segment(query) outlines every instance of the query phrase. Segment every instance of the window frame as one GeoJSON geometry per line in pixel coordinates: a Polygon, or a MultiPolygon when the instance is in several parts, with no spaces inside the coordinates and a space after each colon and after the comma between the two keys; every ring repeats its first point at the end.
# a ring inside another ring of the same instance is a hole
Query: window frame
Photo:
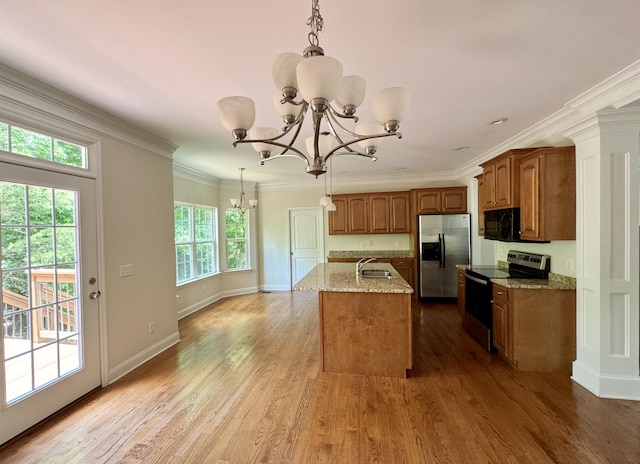
{"type": "Polygon", "coordinates": [[[2,115],[0,118],[0,124],[9,126],[9,150],[11,150],[11,130],[14,128],[31,132],[37,135],[47,137],[61,142],[79,146],[84,149],[84,167],[79,167],[61,163],[51,160],[34,157],[0,149],[0,160],[14,164],[84,177],[91,178],[97,178],[97,172],[98,160],[100,149],[100,142],[96,139],[90,139],[80,136],[74,132],[51,130],[49,125],[45,126],[39,124],[29,123],[2,115]]]}
{"type": "Polygon", "coordinates": [[[225,242],[226,264],[226,270],[229,272],[234,272],[250,270],[252,269],[250,255],[250,221],[247,212],[242,213],[241,211],[235,208],[227,208],[225,211],[225,242]],[[229,212],[240,213],[244,219],[244,238],[229,238],[227,235],[227,221],[229,212]],[[245,266],[241,267],[230,267],[229,256],[229,242],[244,242],[245,246],[245,266]]]}
{"type": "Polygon", "coordinates": [[[214,206],[204,205],[181,201],[174,201],[174,245],[176,261],[175,265],[176,277],[176,286],[178,287],[209,278],[220,273],[218,221],[218,208],[214,206]],[[198,240],[196,232],[196,217],[195,213],[197,209],[207,210],[211,212],[211,238],[206,240],[198,240]],[[189,216],[188,225],[189,229],[188,240],[184,241],[178,241],[176,229],[176,207],[188,208],[189,212],[189,216]],[[211,264],[211,271],[198,275],[198,267],[200,260],[198,256],[198,245],[211,244],[211,251],[212,255],[211,264]],[[180,266],[186,262],[179,259],[179,247],[186,247],[190,250],[188,263],[189,267],[190,277],[183,280],[179,280],[180,274],[180,266]]]}

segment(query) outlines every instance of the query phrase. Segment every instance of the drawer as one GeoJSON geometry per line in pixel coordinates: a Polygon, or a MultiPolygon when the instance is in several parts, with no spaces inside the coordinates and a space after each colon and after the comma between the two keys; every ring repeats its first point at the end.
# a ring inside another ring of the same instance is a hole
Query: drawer
{"type": "Polygon", "coordinates": [[[413,259],[409,258],[394,258],[392,259],[391,260],[391,264],[395,266],[395,265],[400,266],[413,266],[413,259]]]}
{"type": "Polygon", "coordinates": [[[507,288],[499,285],[493,284],[493,299],[496,300],[506,303],[509,301],[507,288]]]}

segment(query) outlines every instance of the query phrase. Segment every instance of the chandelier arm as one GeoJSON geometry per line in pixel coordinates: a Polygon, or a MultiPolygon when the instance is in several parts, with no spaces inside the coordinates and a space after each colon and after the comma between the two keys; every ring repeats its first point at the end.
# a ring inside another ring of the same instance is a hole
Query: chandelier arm
{"type": "Polygon", "coordinates": [[[355,115],[348,115],[341,113],[333,108],[332,106],[329,106],[329,108],[331,115],[335,118],[348,119],[353,120],[355,124],[359,121],[359,117],[355,115]]]}
{"type": "MultiPolygon", "coordinates": [[[[402,135],[400,132],[390,132],[392,133],[387,133],[365,136],[358,136],[358,138],[341,144],[336,147],[329,152],[325,157],[325,161],[335,154],[339,149],[345,148],[353,153],[350,154],[360,154],[367,157],[372,158],[373,156],[359,153],[361,152],[353,151],[349,148],[349,145],[365,140],[384,137],[395,136],[401,139],[402,135]]],[[[349,154],[348,152],[344,154],[349,154]]]]}
{"type": "Polygon", "coordinates": [[[300,157],[300,153],[286,153],[284,150],[283,152],[275,155],[270,156],[269,158],[261,159],[259,163],[263,164],[268,161],[272,160],[286,157],[302,159],[306,162],[307,166],[311,165],[310,164],[309,160],[305,157],[304,159],[300,157]]]}
{"type": "Polygon", "coordinates": [[[325,161],[327,161],[330,155],[331,157],[338,156],[359,156],[371,159],[375,158],[375,156],[362,152],[354,150],[347,148],[348,151],[342,152],[333,152],[328,155],[325,159],[325,161]]]}
{"type": "Polygon", "coordinates": [[[268,159],[284,156],[294,156],[299,158],[309,165],[310,164],[308,158],[300,151],[294,147],[279,142],[273,141],[276,139],[267,139],[247,140],[245,139],[234,143],[252,143],[257,142],[266,143],[275,146],[283,148],[284,150],[281,154],[275,155],[262,161],[266,161],[268,159]],[[289,150],[293,151],[295,153],[288,155],[284,154],[289,150]]]}
{"type": "Polygon", "coordinates": [[[349,130],[340,124],[336,119],[331,117],[330,113],[325,113],[327,124],[331,132],[340,144],[328,153],[325,159],[325,161],[338,150],[344,148],[348,151],[352,151],[354,154],[359,153],[367,157],[372,158],[372,155],[365,155],[359,152],[352,150],[349,146],[355,143],[365,140],[384,137],[395,136],[402,139],[402,134],[399,132],[385,132],[383,133],[365,136],[357,134],[349,130]],[[334,123],[342,129],[346,133],[357,138],[344,143],[333,125],[334,123]]]}
{"type": "MultiPolygon", "coordinates": [[[[296,151],[298,154],[303,156],[308,165],[309,163],[307,157],[299,151],[294,149],[293,146],[303,126],[304,119],[304,115],[306,111],[306,106],[305,106],[295,122],[287,128],[286,133],[288,133],[293,129],[294,125],[297,126],[295,131],[288,143],[285,147],[283,151],[276,156],[285,155],[289,149],[296,151]]],[[[280,138],[279,136],[275,139],[280,138]]],[[[290,154],[286,156],[291,156],[290,154]]]]}

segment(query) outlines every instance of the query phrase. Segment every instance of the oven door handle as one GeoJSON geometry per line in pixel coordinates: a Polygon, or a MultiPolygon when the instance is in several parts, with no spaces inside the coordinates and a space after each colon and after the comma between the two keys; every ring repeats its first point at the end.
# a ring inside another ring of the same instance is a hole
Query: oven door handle
{"type": "Polygon", "coordinates": [[[490,283],[486,281],[466,274],[465,277],[477,283],[485,286],[489,284],[490,283]]]}

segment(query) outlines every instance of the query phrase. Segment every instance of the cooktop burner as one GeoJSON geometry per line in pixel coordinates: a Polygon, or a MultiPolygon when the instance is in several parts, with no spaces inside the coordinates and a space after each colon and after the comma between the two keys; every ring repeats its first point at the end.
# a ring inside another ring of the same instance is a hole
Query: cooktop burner
{"type": "Polygon", "coordinates": [[[479,278],[497,279],[498,278],[509,278],[511,277],[508,271],[508,269],[495,267],[495,268],[488,267],[484,266],[478,267],[472,267],[466,270],[469,275],[474,275],[479,278]]]}
{"type": "Polygon", "coordinates": [[[509,250],[507,260],[509,266],[508,268],[493,266],[472,266],[466,270],[467,274],[476,278],[485,280],[507,278],[546,279],[547,279],[550,269],[550,256],[521,251],[509,250]]]}

